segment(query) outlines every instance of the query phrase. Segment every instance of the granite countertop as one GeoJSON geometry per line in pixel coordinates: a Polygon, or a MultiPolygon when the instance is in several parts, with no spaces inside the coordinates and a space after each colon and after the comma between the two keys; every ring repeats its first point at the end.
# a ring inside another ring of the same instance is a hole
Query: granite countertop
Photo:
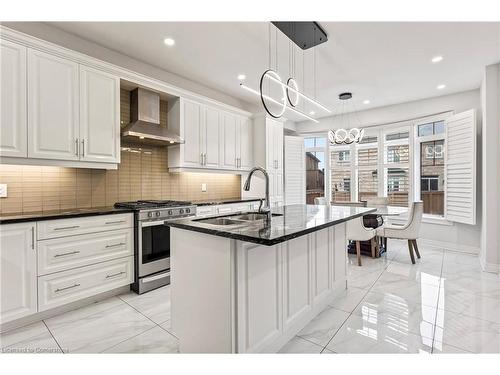
{"type": "Polygon", "coordinates": [[[48,220],[78,217],[101,215],[115,214],[133,212],[131,209],[108,207],[99,207],[95,208],[74,209],[62,210],[58,210],[42,211],[13,214],[5,214],[0,215],[0,224],[6,224],[23,222],[48,220]]]}
{"type": "Polygon", "coordinates": [[[191,201],[192,204],[199,206],[215,205],[224,204],[238,203],[249,202],[258,201],[265,198],[238,198],[234,197],[236,198],[217,199],[209,200],[199,200],[191,201]]]}
{"type": "MultiPolygon", "coordinates": [[[[177,228],[195,231],[218,236],[270,246],[331,226],[356,218],[375,211],[375,208],[354,207],[342,206],[331,206],[299,205],[289,205],[272,210],[272,213],[280,216],[273,216],[269,224],[263,221],[253,222],[236,227],[232,226],[216,226],[201,222],[197,219],[183,219],[166,222],[165,225],[177,228]]],[[[220,215],[225,217],[237,215],[236,213],[231,215],[220,215]]]]}

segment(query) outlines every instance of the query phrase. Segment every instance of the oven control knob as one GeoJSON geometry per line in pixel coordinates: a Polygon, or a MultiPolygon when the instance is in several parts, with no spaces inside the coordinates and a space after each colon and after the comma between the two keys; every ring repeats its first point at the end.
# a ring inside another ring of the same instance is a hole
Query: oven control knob
{"type": "Polygon", "coordinates": [[[154,215],[153,214],[152,212],[148,212],[147,214],[148,218],[150,218],[154,215]]]}
{"type": "Polygon", "coordinates": [[[186,213],[190,213],[190,209],[188,207],[185,211],[186,213]]]}
{"type": "Polygon", "coordinates": [[[172,215],[172,210],[168,210],[168,215],[172,215]]]}
{"type": "Polygon", "coordinates": [[[183,214],[184,213],[184,209],[181,208],[179,211],[180,214],[183,214]]]}
{"type": "Polygon", "coordinates": [[[159,211],[157,211],[156,214],[157,217],[160,217],[161,216],[161,212],[159,211]]]}

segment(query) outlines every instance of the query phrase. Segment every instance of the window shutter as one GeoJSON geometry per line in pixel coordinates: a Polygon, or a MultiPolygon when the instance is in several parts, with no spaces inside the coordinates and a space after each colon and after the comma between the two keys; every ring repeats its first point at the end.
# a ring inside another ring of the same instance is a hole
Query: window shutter
{"type": "Polygon", "coordinates": [[[476,222],[476,114],[474,109],[448,117],[446,121],[445,183],[445,216],[447,220],[474,225],[476,222]]]}
{"type": "Polygon", "coordinates": [[[296,204],[305,204],[306,193],[305,190],[305,158],[304,139],[300,137],[286,136],[285,137],[285,205],[296,204]]]}

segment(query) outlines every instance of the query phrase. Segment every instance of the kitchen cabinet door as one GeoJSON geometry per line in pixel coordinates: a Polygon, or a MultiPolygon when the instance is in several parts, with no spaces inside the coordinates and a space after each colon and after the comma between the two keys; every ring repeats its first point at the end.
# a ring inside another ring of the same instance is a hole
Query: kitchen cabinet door
{"type": "Polygon", "coordinates": [[[184,101],[184,132],[183,136],[185,143],[181,147],[183,151],[184,166],[198,167],[202,167],[202,146],[201,148],[202,141],[201,137],[202,133],[202,108],[200,104],[188,101],[184,101]]]}
{"type": "Polygon", "coordinates": [[[204,167],[213,168],[218,168],[220,159],[219,155],[220,135],[220,114],[218,110],[211,108],[207,107],[205,111],[204,132],[204,154],[205,152],[204,161],[204,167]]]}
{"type": "Polygon", "coordinates": [[[242,118],[240,126],[240,169],[251,169],[253,166],[253,144],[252,127],[252,123],[251,119],[247,118],[242,118]]]}
{"type": "Polygon", "coordinates": [[[266,168],[268,171],[276,169],[275,154],[275,148],[274,150],[275,145],[274,136],[275,132],[274,131],[274,127],[276,126],[276,122],[270,119],[266,119],[266,164],[267,164],[266,168]]]}
{"type": "Polygon", "coordinates": [[[66,160],[78,160],[79,118],[79,71],[77,63],[42,52],[29,49],[28,54],[28,157],[35,158],[66,160]]]}
{"type": "Polygon", "coordinates": [[[120,116],[119,87],[119,78],[113,75],[88,67],[80,66],[80,160],[96,162],[118,163],[120,154],[120,116]]]}
{"type": "Polygon", "coordinates": [[[24,317],[37,312],[37,285],[36,260],[35,222],[26,223],[2,225],[0,232],[0,259],[1,263],[0,302],[0,322],[3,323],[24,317]]]}
{"type": "Polygon", "coordinates": [[[0,95],[0,155],[7,157],[27,157],[27,136],[26,93],[26,47],[1,39],[0,42],[0,77],[1,89],[4,95],[0,95]]]}
{"type": "Polygon", "coordinates": [[[223,132],[223,148],[222,152],[223,156],[223,167],[230,169],[236,169],[237,165],[237,118],[233,115],[226,113],[222,114],[223,132]]]}
{"type": "Polygon", "coordinates": [[[281,123],[276,123],[274,127],[273,137],[274,147],[274,157],[276,161],[276,169],[282,170],[283,168],[283,124],[281,123]]]}

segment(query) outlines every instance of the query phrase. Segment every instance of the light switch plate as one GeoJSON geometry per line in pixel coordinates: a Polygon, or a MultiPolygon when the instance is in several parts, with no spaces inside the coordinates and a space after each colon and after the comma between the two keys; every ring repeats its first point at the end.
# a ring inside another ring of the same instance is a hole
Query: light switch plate
{"type": "Polygon", "coordinates": [[[7,196],[7,184],[0,184],[0,197],[2,198],[6,198],[7,196]]]}
{"type": "Polygon", "coordinates": [[[207,185],[206,183],[202,183],[201,186],[201,190],[202,192],[206,192],[207,190],[207,185]]]}

